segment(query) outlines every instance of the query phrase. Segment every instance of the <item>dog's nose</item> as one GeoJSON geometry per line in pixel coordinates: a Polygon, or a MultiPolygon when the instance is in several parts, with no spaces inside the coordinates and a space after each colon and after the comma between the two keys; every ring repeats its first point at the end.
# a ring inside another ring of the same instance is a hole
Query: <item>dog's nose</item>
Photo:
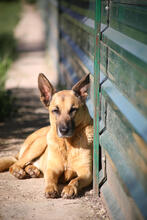
{"type": "Polygon", "coordinates": [[[68,121],[64,123],[60,123],[57,128],[57,133],[59,137],[71,137],[73,134],[74,129],[75,125],[74,127],[74,122],[70,121],[68,121]]]}
{"type": "Polygon", "coordinates": [[[62,132],[60,133],[64,135],[68,133],[69,131],[69,127],[66,125],[62,125],[59,127],[59,131],[62,132]]]}

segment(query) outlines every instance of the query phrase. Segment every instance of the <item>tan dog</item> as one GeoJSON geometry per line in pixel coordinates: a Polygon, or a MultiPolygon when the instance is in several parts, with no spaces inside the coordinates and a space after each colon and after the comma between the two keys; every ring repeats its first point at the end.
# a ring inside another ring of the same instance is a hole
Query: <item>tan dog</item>
{"type": "Polygon", "coordinates": [[[57,93],[46,77],[41,73],[38,78],[38,84],[41,95],[41,100],[49,110],[50,122],[50,126],[39,129],[28,137],[25,141],[18,155],[18,160],[7,158],[2,158],[0,161],[0,171],[7,169],[12,163],[13,165],[9,168],[11,174],[20,179],[24,178],[28,175],[32,177],[39,177],[42,172],[45,180],[45,196],[48,198],[55,198],[59,196],[58,183],[61,176],[64,181],[69,183],[62,189],[61,196],[64,198],[74,198],[82,188],[88,186],[92,181],[92,157],[93,135],[93,122],[86,106],[85,101],[89,84],[89,75],[87,75],[83,78],[70,90],[64,90],[57,93]]]}

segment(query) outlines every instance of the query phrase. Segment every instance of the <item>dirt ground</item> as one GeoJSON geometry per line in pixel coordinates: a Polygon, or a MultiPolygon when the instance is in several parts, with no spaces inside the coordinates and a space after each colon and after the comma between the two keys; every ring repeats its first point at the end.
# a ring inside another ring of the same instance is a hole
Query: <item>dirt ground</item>
{"type": "MultiPolygon", "coordinates": [[[[47,73],[48,78],[55,86],[57,82],[57,76],[48,73],[48,68],[45,51],[44,38],[44,27],[38,11],[32,7],[28,6],[25,6],[21,19],[15,30],[15,34],[18,40],[19,57],[13,64],[8,72],[8,79],[6,84],[6,88],[11,90],[14,97],[16,97],[14,104],[17,109],[17,114],[15,114],[11,120],[7,120],[0,124],[0,156],[9,155],[15,155],[18,151],[25,137],[33,131],[48,124],[48,114],[42,105],[39,99],[39,93],[37,89],[37,77],[39,72],[47,73]]],[[[100,198],[93,198],[92,189],[89,189],[76,199],[70,200],[60,198],[58,199],[46,199],[44,196],[44,182],[43,178],[37,179],[30,179],[18,180],[7,172],[0,173],[0,219],[5,220],[15,219],[16,220],[36,220],[40,219],[61,220],[65,219],[68,220],[86,220],[109,219],[105,209],[100,198]]]]}

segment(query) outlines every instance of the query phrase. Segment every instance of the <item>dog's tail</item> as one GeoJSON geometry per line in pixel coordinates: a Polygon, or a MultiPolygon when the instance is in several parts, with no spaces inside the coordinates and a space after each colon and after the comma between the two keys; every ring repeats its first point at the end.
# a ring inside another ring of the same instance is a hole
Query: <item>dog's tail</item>
{"type": "Polygon", "coordinates": [[[0,160],[0,172],[7,171],[11,165],[12,165],[17,161],[16,157],[10,156],[6,156],[8,157],[1,157],[0,160]]]}

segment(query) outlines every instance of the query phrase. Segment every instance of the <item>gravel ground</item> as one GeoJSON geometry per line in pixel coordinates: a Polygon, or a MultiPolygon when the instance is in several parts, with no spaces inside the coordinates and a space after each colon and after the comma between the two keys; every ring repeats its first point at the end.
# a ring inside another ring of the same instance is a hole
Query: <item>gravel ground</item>
{"type": "MultiPolygon", "coordinates": [[[[14,97],[16,97],[14,104],[17,110],[17,114],[14,115],[11,120],[7,120],[0,124],[0,156],[9,155],[15,155],[18,151],[23,141],[29,133],[41,127],[48,125],[48,113],[42,105],[39,99],[39,93],[37,89],[37,77],[39,72],[47,73],[48,78],[56,86],[57,76],[48,73],[48,68],[44,48],[44,29],[42,21],[38,12],[35,8],[29,6],[25,6],[20,22],[16,28],[15,32],[18,42],[19,57],[13,64],[8,72],[8,79],[6,84],[6,88],[11,90],[14,97]]],[[[19,180],[9,174],[9,172],[0,173],[0,219],[5,220],[15,219],[16,220],[36,220],[40,219],[61,220],[65,219],[68,220],[84,220],[109,219],[100,197],[94,198],[93,196],[92,189],[88,189],[78,198],[71,200],[61,199],[63,198],[55,199],[46,199],[44,196],[44,182],[43,178],[37,179],[31,179],[19,180]]]]}

